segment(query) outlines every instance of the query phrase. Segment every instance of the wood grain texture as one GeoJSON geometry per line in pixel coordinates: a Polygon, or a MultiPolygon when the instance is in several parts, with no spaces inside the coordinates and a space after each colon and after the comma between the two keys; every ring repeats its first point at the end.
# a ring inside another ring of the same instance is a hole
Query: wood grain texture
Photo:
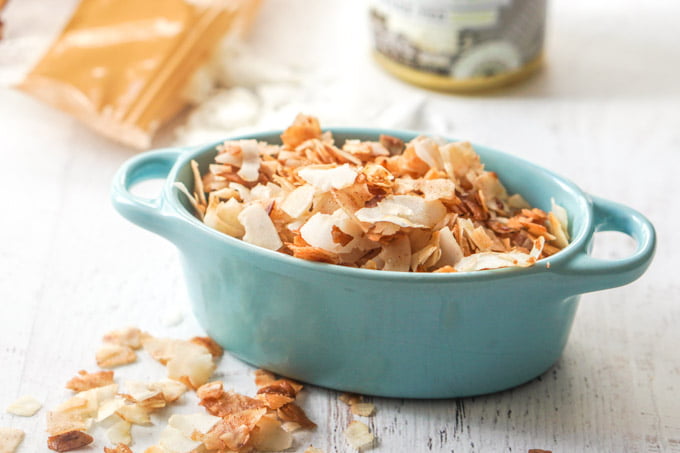
{"type": "MultiPolygon", "coordinates": [[[[680,4],[659,0],[641,5],[633,1],[553,2],[551,13],[547,69],[527,84],[475,97],[456,97],[421,91],[394,80],[375,67],[368,56],[362,5],[336,1],[306,10],[302,1],[267,1],[261,20],[265,24],[251,39],[264,55],[300,58],[290,50],[306,45],[308,63],[354,68],[341,81],[372,99],[423,98],[421,114],[411,117],[411,127],[471,140],[513,153],[567,176],[588,192],[632,206],[647,215],[656,226],[660,244],[654,263],[642,278],[629,286],[583,296],[567,348],[559,362],[542,376],[518,388],[497,394],[455,400],[421,401],[369,398],[378,408],[373,418],[360,418],[377,436],[374,452],[526,452],[532,447],[561,452],[680,452],[680,287],[676,257],[680,256],[677,170],[680,166],[680,59],[676,20],[680,4]],[[303,35],[288,32],[294,14],[282,17],[289,8],[319,19],[303,35]],[[331,25],[320,20],[330,14],[337,19],[331,25]],[[318,33],[324,26],[334,33],[318,33]]],[[[191,315],[177,255],[171,244],[126,222],[114,212],[107,197],[114,170],[133,153],[98,137],[72,119],[4,87],[0,91],[0,149],[4,174],[0,184],[5,206],[0,222],[0,410],[22,395],[33,394],[46,405],[33,419],[0,413],[0,425],[21,428],[27,433],[19,452],[45,451],[45,412],[69,396],[63,385],[80,369],[95,370],[94,352],[103,332],[132,324],[155,334],[187,338],[203,332],[191,315]],[[174,327],[163,326],[162,317],[174,308],[184,311],[184,322],[174,327]]],[[[309,386],[301,403],[320,428],[294,436],[296,452],[311,444],[328,452],[350,452],[342,433],[353,417],[335,392],[309,386]]],[[[220,364],[217,375],[237,391],[253,394],[252,368],[227,355],[220,364]]],[[[155,379],[165,375],[161,366],[147,359],[118,371],[124,378],[155,379]]],[[[617,237],[603,236],[595,249],[598,257],[623,257],[628,246],[617,237]]],[[[30,32],[11,27],[13,15],[29,26],[30,8],[11,1],[6,16],[8,38],[30,32]]],[[[162,415],[152,429],[135,428],[135,453],[157,440],[162,415]]],[[[95,446],[87,451],[102,451],[105,437],[97,431],[95,446]]],[[[179,410],[192,411],[193,401],[188,397],[179,410]]],[[[39,7],[34,0],[22,4],[39,7]]]]}

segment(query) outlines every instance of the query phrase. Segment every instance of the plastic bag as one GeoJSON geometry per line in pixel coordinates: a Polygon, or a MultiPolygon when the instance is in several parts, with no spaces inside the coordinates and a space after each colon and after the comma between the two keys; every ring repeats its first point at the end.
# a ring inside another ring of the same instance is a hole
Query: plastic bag
{"type": "Polygon", "coordinates": [[[197,69],[205,63],[224,37],[242,34],[249,26],[259,6],[259,0],[82,0],[67,25],[44,56],[17,87],[22,90],[78,118],[97,131],[117,141],[141,149],[149,148],[155,132],[188,104],[183,91],[197,69]]]}

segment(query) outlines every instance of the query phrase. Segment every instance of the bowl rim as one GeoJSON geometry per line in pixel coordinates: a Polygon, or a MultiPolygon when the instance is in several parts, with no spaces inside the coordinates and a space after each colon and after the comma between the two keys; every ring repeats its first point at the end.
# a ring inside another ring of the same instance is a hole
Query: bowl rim
{"type": "MultiPolygon", "coordinates": [[[[345,277],[392,282],[416,281],[434,284],[455,281],[495,280],[530,275],[563,268],[586,249],[594,232],[593,208],[591,198],[573,182],[549,170],[520,157],[473,142],[470,142],[477,153],[481,155],[491,154],[510,159],[529,170],[542,173],[560,185],[564,192],[573,196],[580,206],[579,212],[580,228],[566,247],[550,257],[537,261],[534,265],[527,267],[509,267],[468,272],[437,273],[431,272],[404,272],[364,269],[305,260],[254,245],[228,235],[209,227],[193,215],[179,199],[186,196],[175,185],[179,177],[179,172],[194,160],[216,150],[216,146],[226,141],[252,139],[269,141],[274,137],[278,139],[283,130],[270,130],[240,135],[195,146],[183,148],[183,152],[179,155],[168,174],[161,194],[165,207],[169,206],[173,214],[205,235],[229,247],[281,264],[281,269],[288,269],[283,266],[294,266],[305,272],[323,272],[345,277]]],[[[422,132],[384,128],[330,127],[322,129],[335,135],[373,135],[377,139],[380,134],[396,136],[407,141],[420,135],[434,136],[422,132]]],[[[569,224],[574,225],[575,214],[569,211],[569,224]]],[[[449,137],[441,137],[448,141],[460,141],[449,137]]],[[[486,164],[484,155],[481,162],[486,164]]]]}

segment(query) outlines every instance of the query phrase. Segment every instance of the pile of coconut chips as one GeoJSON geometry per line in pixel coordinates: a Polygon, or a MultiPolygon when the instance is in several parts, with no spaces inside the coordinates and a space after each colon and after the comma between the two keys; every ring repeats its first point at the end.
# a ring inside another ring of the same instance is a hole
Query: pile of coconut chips
{"type": "Polygon", "coordinates": [[[104,447],[105,453],[131,453],[129,446],[132,442],[131,425],[152,426],[150,414],[168,408],[188,390],[195,390],[203,410],[190,414],[172,414],[160,435],[158,444],[146,449],[144,453],[169,453],[281,451],[292,447],[292,433],[300,429],[312,429],[316,426],[295,401],[303,386],[291,380],[276,378],[271,372],[260,370],[255,371],[255,383],[258,389],[254,398],[224,388],[223,381],[209,381],[216,367],[216,361],[224,352],[210,337],[197,337],[187,340],[154,337],[136,328],[128,328],[107,333],[97,354],[98,366],[111,369],[137,360],[135,350],[142,349],[167,367],[168,378],[153,382],[125,381],[122,386],[114,380],[114,371],[106,370],[91,372],[81,371],[65,385],[75,392],[74,396],[47,413],[48,448],[60,452],[76,450],[91,444],[95,439],[87,432],[95,425],[105,426],[108,441],[116,447],[104,447]],[[115,347],[128,348],[132,353],[109,355],[115,347]]]}
{"type": "Polygon", "coordinates": [[[246,242],[308,260],[366,269],[410,272],[462,272],[515,266],[526,267],[557,252],[569,243],[567,212],[554,202],[550,213],[530,206],[519,194],[509,195],[496,174],[486,170],[469,142],[446,142],[437,138],[420,136],[406,143],[397,138],[383,135],[376,141],[346,140],[344,144],[336,144],[330,132],[323,132],[315,117],[299,115],[293,124],[281,134],[282,146],[251,140],[226,141],[218,147],[214,161],[204,170],[193,160],[194,185],[192,194],[180,182],[176,186],[187,195],[198,217],[210,227],[246,242]]]}

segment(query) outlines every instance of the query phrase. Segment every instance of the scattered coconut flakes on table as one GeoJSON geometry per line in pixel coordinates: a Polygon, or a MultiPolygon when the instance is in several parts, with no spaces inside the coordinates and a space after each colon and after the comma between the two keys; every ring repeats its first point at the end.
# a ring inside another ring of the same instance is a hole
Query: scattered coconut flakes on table
{"type": "Polygon", "coordinates": [[[378,270],[422,272],[464,272],[505,267],[528,267],[568,245],[567,212],[553,201],[550,214],[532,207],[518,194],[509,195],[496,174],[487,170],[469,142],[451,142],[420,136],[407,143],[397,138],[383,135],[376,141],[349,140],[338,146],[329,132],[323,132],[317,118],[299,114],[293,124],[281,134],[282,146],[247,140],[227,141],[217,147],[216,161],[201,173],[196,162],[192,162],[194,177],[193,193],[184,186],[180,189],[207,225],[219,231],[258,246],[308,260],[378,270]]]}
{"type": "Polygon", "coordinates": [[[47,413],[48,448],[57,451],[70,451],[93,443],[95,438],[86,432],[96,424],[106,427],[105,436],[114,447],[104,447],[105,453],[132,453],[127,445],[133,443],[132,425],[151,426],[151,414],[170,405],[190,388],[195,389],[201,405],[208,411],[192,414],[172,414],[160,435],[158,444],[146,449],[144,453],[182,453],[192,451],[279,451],[292,447],[294,431],[317,427],[294,401],[304,386],[292,380],[280,378],[265,370],[255,371],[255,381],[258,391],[254,398],[224,389],[221,381],[206,382],[212,375],[216,360],[224,354],[222,349],[211,337],[194,337],[188,340],[154,337],[146,332],[123,329],[105,334],[106,344],[138,349],[143,347],[150,356],[168,367],[168,374],[175,379],[165,379],[155,382],[127,380],[120,386],[114,380],[114,371],[85,372],[81,370],[66,386],[76,392],[72,397],[47,413]],[[205,360],[211,361],[210,373],[204,380],[205,360]],[[173,363],[177,370],[172,371],[173,363]]]}
{"type": "Polygon", "coordinates": [[[26,395],[19,398],[12,403],[7,407],[6,412],[15,415],[26,417],[30,417],[39,411],[43,404],[34,397],[29,395],[26,395]]]}
{"type": "Polygon", "coordinates": [[[23,431],[19,429],[4,427],[0,427],[0,453],[14,453],[23,440],[25,435],[23,431]]]}

